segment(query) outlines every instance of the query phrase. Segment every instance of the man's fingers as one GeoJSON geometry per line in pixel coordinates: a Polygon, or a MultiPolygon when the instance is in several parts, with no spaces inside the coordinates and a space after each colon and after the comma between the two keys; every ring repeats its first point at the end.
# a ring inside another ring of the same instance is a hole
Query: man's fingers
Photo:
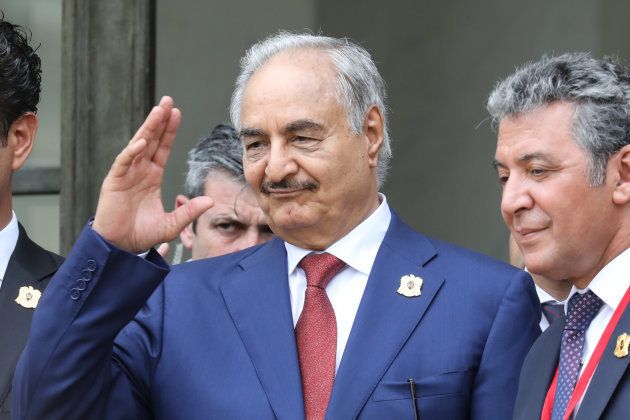
{"type": "Polygon", "coordinates": [[[110,174],[115,177],[120,177],[125,175],[132,164],[135,158],[139,156],[143,153],[146,148],[146,140],[140,139],[133,143],[134,144],[129,144],[116,158],[114,162],[110,171],[110,174]]]}
{"type": "Polygon", "coordinates": [[[203,213],[214,205],[213,200],[209,197],[205,196],[202,196],[191,199],[186,203],[178,207],[168,214],[170,221],[168,225],[169,230],[166,234],[166,238],[170,240],[175,238],[184,228],[198,218],[203,213]]]}
{"type": "Polygon", "coordinates": [[[171,112],[171,117],[169,120],[157,149],[153,155],[153,161],[161,167],[165,167],[169,157],[172,145],[181,122],[181,113],[178,108],[173,108],[171,112]]]}
{"type": "Polygon", "coordinates": [[[173,107],[173,99],[165,95],[160,101],[159,105],[154,106],[141,126],[131,140],[132,143],[142,138],[146,139],[148,143],[159,140],[165,128],[170,117],[170,113],[173,107]]]}
{"type": "Polygon", "coordinates": [[[169,250],[169,246],[168,242],[163,242],[165,243],[160,244],[156,250],[163,258],[166,258],[167,255],[169,250]]]}
{"type": "Polygon", "coordinates": [[[166,115],[164,109],[158,106],[154,106],[149,113],[142,124],[136,132],[130,141],[132,143],[142,138],[153,138],[158,133],[162,131],[161,127],[165,122],[166,115]]]}

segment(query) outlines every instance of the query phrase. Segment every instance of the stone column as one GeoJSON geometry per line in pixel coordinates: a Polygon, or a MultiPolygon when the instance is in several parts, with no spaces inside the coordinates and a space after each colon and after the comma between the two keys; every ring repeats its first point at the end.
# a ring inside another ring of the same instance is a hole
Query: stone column
{"type": "Polygon", "coordinates": [[[69,250],[78,234],[90,216],[94,213],[102,181],[115,157],[129,140],[154,102],[155,68],[155,0],[63,0],[61,131],[61,154],[60,249],[63,254],[69,250]]]}

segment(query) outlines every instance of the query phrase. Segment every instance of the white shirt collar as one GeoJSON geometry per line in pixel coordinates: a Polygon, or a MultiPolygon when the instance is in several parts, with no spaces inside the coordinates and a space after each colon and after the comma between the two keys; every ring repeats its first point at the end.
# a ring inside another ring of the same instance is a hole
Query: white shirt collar
{"type": "MultiPolygon", "coordinates": [[[[381,202],[378,208],[367,218],[346,235],[330,246],[324,251],[335,256],[354,269],[366,275],[369,275],[376,256],[389,226],[391,219],[391,213],[384,195],[379,193],[379,197],[381,202]]],[[[285,246],[287,253],[288,274],[291,275],[301,260],[308,254],[313,251],[290,244],[285,241],[285,246]]]]}
{"type": "Polygon", "coordinates": [[[560,304],[565,302],[563,301],[559,301],[552,296],[547,292],[535,283],[536,294],[537,293],[539,300],[541,304],[543,303],[560,304]]]}
{"type": "MultiPolygon", "coordinates": [[[[615,310],[621,301],[626,291],[630,285],[630,277],[627,272],[630,268],[630,248],[629,248],[616,257],[605,266],[593,279],[586,288],[582,289],[573,286],[567,300],[567,305],[571,297],[576,293],[584,293],[590,289],[608,306],[615,310]]],[[[565,305],[565,311],[568,309],[565,305]]]]}
{"type": "Polygon", "coordinates": [[[12,212],[12,218],[8,225],[1,230],[0,231],[0,281],[4,278],[9,261],[17,242],[19,234],[18,222],[14,212],[12,212]]]}

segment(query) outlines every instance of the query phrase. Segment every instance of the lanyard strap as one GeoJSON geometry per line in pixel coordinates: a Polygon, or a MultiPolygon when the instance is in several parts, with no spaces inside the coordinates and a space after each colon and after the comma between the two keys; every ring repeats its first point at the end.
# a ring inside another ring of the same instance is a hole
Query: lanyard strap
{"type": "Polygon", "coordinates": [[[559,369],[557,368],[554,375],[551,385],[548,391],[544,402],[543,409],[541,416],[541,420],[551,420],[551,415],[556,391],[559,372],[559,369]]]}
{"type": "MultiPolygon", "coordinates": [[[[563,419],[568,420],[572,414],[576,405],[581,399],[586,389],[603,354],[613,332],[630,301],[630,286],[613,314],[597,344],[595,349],[584,371],[579,378],[567,407],[566,413],[564,415],[563,419]]],[[[559,373],[557,368],[552,382],[545,399],[541,416],[541,420],[550,420],[557,385],[558,375],[559,373]]]]}

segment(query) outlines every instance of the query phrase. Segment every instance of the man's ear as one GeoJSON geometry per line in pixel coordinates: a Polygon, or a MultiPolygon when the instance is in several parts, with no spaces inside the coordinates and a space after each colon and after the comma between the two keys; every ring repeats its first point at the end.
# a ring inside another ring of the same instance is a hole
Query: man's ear
{"type": "MultiPolygon", "coordinates": [[[[184,228],[179,234],[181,242],[187,249],[191,250],[193,245],[194,235],[193,227],[191,223],[184,228]]],[[[186,196],[179,194],[181,195],[177,195],[176,200],[175,206],[176,208],[180,207],[188,202],[190,200],[186,196]]]]}
{"type": "Polygon", "coordinates": [[[367,151],[369,159],[369,165],[376,168],[379,151],[383,144],[384,134],[384,127],[383,118],[380,110],[376,106],[372,106],[366,114],[363,129],[368,141],[368,147],[367,151]]]}
{"type": "Polygon", "coordinates": [[[33,112],[28,112],[12,123],[8,132],[8,144],[13,146],[13,150],[12,171],[14,172],[20,169],[30,154],[34,145],[35,136],[38,126],[38,121],[36,116],[33,112]]]}
{"type": "MultiPolygon", "coordinates": [[[[614,157],[609,161],[609,165],[612,164],[612,168],[608,168],[614,177],[613,179],[617,181],[613,193],[613,203],[620,205],[624,205],[630,203],[630,145],[626,145],[618,151],[614,157]]],[[[609,172],[607,176],[611,175],[609,172]]]]}

